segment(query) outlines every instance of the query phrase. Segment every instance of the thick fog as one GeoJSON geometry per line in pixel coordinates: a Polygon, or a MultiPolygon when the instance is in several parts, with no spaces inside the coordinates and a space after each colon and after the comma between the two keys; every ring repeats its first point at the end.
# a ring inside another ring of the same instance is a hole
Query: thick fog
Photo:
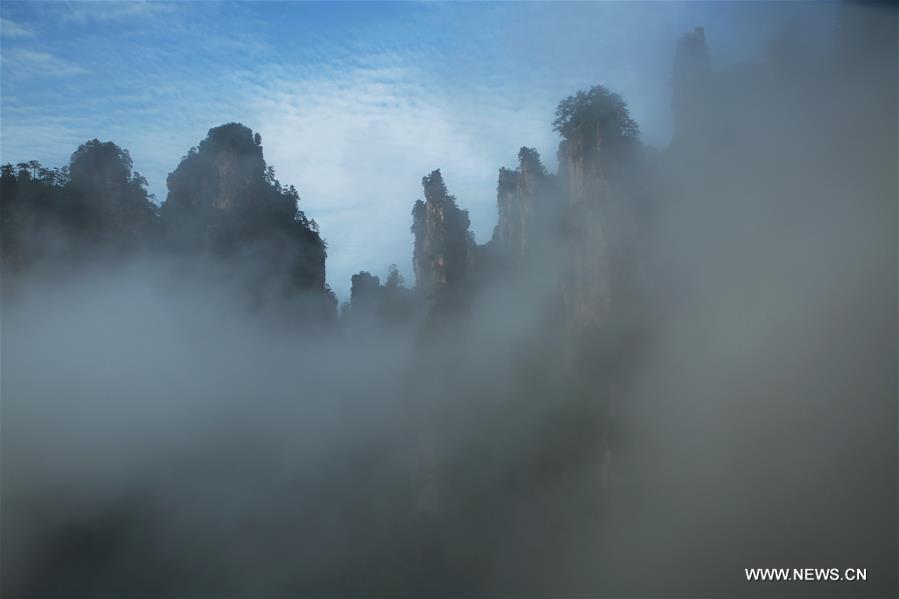
{"type": "Polygon", "coordinates": [[[642,145],[621,98],[598,87],[562,102],[554,125],[563,140],[557,159],[522,147],[517,168],[499,171],[497,228],[491,241],[478,246],[471,237],[464,198],[452,198],[453,180],[427,172],[409,223],[416,280],[403,284],[395,270],[353,276],[353,295],[340,311],[324,280],[326,246],[314,222],[295,210],[297,194],[265,171],[261,141],[236,123],[213,129],[169,178],[168,202],[150,218],[135,208],[115,208],[92,221],[90,193],[132,198],[74,169],[66,183],[36,190],[36,176],[5,170],[4,270],[2,284],[2,592],[8,597],[278,597],[349,596],[532,597],[893,596],[899,582],[897,447],[897,19],[887,8],[839,6],[833,30],[809,40],[789,26],[744,61],[716,66],[702,30],[687,31],[672,53],[673,141],[663,149],[642,145]],[[865,582],[748,582],[745,568],[865,568],[865,582]]]}

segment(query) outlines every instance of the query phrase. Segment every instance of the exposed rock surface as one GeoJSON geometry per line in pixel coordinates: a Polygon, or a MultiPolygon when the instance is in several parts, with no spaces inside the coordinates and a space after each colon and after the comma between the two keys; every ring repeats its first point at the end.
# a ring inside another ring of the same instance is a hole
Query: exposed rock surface
{"type": "Polygon", "coordinates": [[[417,290],[429,306],[431,312],[447,312],[459,307],[457,302],[462,301],[469,285],[474,242],[469,231],[469,217],[467,211],[459,209],[453,196],[449,194],[439,169],[422,178],[425,200],[419,200],[414,204],[412,230],[415,239],[413,260],[417,290]]]}
{"type": "Polygon", "coordinates": [[[520,262],[539,245],[539,241],[553,225],[558,199],[553,196],[553,177],[549,175],[540,160],[539,154],[532,148],[522,147],[518,153],[519,167],[515,170],[500,168],[497,189],[498,224],[494,230],[492,242],[495,250],[505,264],[514,264],[520,262]]]}
{"type": "Polygon", "coordinates": [[[160,213],[174,247],[213,251],[218,255],[244,261],[255,269],[256,287],[273,284],[276,288],[265,293],[286,294],[296,290],[322,295],[326,312],[333,314],[337,305],[325,284],[326,247],[315,224],[298,207],[299,196],[294,186],[282,187],[264,161],[260,137],[241,124],[233,123],[211,129],[206,139],[190,151],[168,178],[169,195],[160,213]]]}

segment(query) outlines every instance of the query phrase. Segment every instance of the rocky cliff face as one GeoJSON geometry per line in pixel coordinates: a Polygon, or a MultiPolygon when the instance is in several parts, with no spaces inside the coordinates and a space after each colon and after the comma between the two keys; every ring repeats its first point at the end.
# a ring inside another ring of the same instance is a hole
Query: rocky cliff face
{"type": "Polygon", "coordinates": [[[623,100],[616,94],[598,86],[563,100],[558,109],[554,125],[564,138],[559,151],[559,175],[569,204],[566,212],[567,250],[563,287],[565,310],[572,333],[597,329],[597,337],[609,337],[607,329],[618,318],[612,316],[612,312],[625,304],[621,274],[628,270],[629,254],[633,246],[633,217],[637,192],[642,176],[638,127],[631,117],[623,100]]]}
{"type": "Polygon", "coordinates": [[[450,310],[463,299],[470,280],[470,267],[474,253],[472,237],[469,232],[469,217],[467,211],[459,209],[453,196],[449,195],[440,171],[436,170],[422,179],[425,201],[418,200],[414,206],[412,231],[415,238],[413,263],[418,293],[427,300],[431,312],[450,310]]]}
{"type": "Polygon", "coordinates": [[[498,223],[494,230],[492,241],[496,246],[498,252],[515,255],[521,250],[523,244],[525,215],[523,200],[519,193],[520,171],[500,167],[498,179],[497,190],[498,223]]]}
{"type": "Polygon", "coordinates": [[[500,168],[497,189],[498,222],[493,235],[492,246],[504,264],[513,264],[521,262],[530,252],[534,251],[547,230],[551,229],[556,211],[557,199],[552,192],[552,178],[547,172],[540,160],[539,154],[532,148],[522,147],[519,152],[519,167],[515,170],[500,168]]]}
{"type": "Polygon", "coordinates": [[[190,151],[175,171],[169,175],[167,183],[169,190],[166,206],[166,210],[227,211],[243,207],[252,200],[249,193],[255,185],[264,182],[266,167],[261,146],[256,144],[250,128],[234,123],[210,129],[206,139],[190,151]]]}
{"type": "Polygon", "coordinates": [[[607,320],[611,301],[610,268],[605,233],[605,220],[602,208],[609,196],[608,183],[603,173],[599,152],[588,151],[591,145],[601,145],[597,130],[588,131],[591,140],[579,136],[566,139],[560,147],[559,177],[565,181],[567,205],[565,216],[567,259],[563,267],[563,280],[561,291],[569,330],[572,334],[585,328],[598,326],[607,320]]]}
{"type": "Polygon", "coordinates": [[[574,205],[580,204],[585,202],[598,203],[603,195],[603,186],[606,179],[603,170],[603,163],[600,159],[600,153],[598,149],[602,144],[602,138],[598,130],[593,129],[571,138],[566,138],[560,146],[559,176],[565,180],[566,196],[569,204],[574,205]]]}
{"type": "Polygon", "coordinates": [[[264,161],[260,137],[243,125],[231,123],[210,130],[206,139],[192,149],[168,178],[169,195],[161,210],[163,224],[173,247],[208,251],[231,260],[239,260],[252,274],[254,293],[285,296],[297,290],[320,295],[325,299],[323,310],[334,316],[337,303],[325,286],[325,244],[314,223],[298,208],[299,195],[293,186],[282,187],[264,161]]]}

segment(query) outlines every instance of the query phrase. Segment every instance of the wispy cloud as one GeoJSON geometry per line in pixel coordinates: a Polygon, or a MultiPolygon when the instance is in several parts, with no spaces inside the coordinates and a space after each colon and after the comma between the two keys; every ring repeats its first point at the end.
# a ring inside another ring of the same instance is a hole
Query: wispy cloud
{"type": "Polygon", "coordinates": [[[21,74],[62,77],[83,74],[88,72],[88,70],[74,63],[47,52],[20,48],[2,52],[2,63],[4,67],[17,74],[21,74]]]}
{"type": "Polygon", "coordinates": [[[112,21],[122,19],[145,18],[163,14],[171,14],[177,10],[177,4],[172,2],[155,2],[139,0],[141,1],[97,1],[54,3],[52,6],[55,12],[62,20],[81,23],[92,21],[112,21]]]}
{"type": "Polygon", "coordinates": [[[34,35],[33,29],[6,18],[0,18],[0,37],[10,39],[32,38],[34,35]]]}

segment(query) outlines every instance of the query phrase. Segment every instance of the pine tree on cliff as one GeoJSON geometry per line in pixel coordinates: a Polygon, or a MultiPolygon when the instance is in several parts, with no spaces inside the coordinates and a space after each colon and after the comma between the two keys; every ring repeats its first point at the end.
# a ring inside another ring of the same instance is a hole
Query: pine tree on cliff
{"type": "Polygon", "coordinates": [[[570,174],[580,178],[598,177],[603,178],[613,175],[621,164],[627,160],[639,137],[639,126],[631,116],[624,100],[616,93],[610,91],[599,84],[585,91],[581,91],[561,101],[557,108],[553,125],[554,130],[560,133],[564,140],[560,148],[561,162],[579,172],[570,174]]]}
{"type": "Polygon", "coordinates": [[[605,142],[615,144],[623,143],[637,138],[639,134],[639,126],[631,117],[624,101],[617,93],[611,92],[600,84],[585,91],[581,91],[561,101],[555,113],[556,117],[552,127],[567,140],[582,138],[593,143],[605,142]]]}

